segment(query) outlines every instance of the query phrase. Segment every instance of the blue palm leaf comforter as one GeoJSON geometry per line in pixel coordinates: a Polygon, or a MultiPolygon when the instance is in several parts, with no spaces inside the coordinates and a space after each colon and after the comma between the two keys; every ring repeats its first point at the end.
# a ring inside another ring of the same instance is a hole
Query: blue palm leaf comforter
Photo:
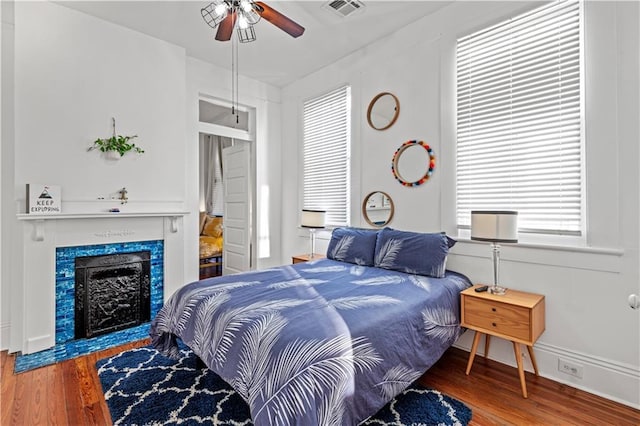
{"type": "Polygon", "coordinates": [[[462,275],[448,270],[444,278],[434,278],[322,259],[314,262],[302,263],[265,270],[225,276],[192,283],[175,292],[152,322],[150,332],[154,347],[167,356],[178,355],[177,337],[190,347],[209,367],[234,387],[249,405],[254,423],[259,425],[356,425],[376,412],[428,369],[460,335],[459,292],[472,284],[462,275]]]}

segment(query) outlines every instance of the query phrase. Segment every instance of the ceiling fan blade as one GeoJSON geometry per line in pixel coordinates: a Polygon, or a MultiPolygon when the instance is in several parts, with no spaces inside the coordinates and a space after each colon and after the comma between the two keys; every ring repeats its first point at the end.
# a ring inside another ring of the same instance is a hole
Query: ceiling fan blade
{"type": "Polygon", "coordinates": [[[289,18],[260,1],[254,3],[257,7],[257,11],[261,16],[263,18],[292,36],[296,38],[304,34],[305,28],[295,22],[289,18]]]}
{"type": "Polygon", "coordinates": [[[229,41],[231,38],[237,17],[237,13],[235,11],[228,14],[219,24],[215,39],[219,41],[229,41]]]}

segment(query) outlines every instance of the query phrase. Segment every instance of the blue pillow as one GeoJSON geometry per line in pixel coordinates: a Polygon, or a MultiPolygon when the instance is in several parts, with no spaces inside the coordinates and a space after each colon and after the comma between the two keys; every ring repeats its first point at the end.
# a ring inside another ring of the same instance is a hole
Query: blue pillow
{"type": "Polygon", "coordinates": [[[385,228],[378,232],[374,260],[374,266],[381,268],[395,270],[407,273],[430,276],[438,278],[444,277],[449,247],[455,244],[455,240],[451,239],[444,233],[423,233],[400,231],[389,228],[385,228]]]}
{"type": "Polygon", "coordinates": [[[373,261],[377,238],[378,230],[373,230],[350,228],[335,228],[332,233],[331,239],[327,251],[327,257],[334,260],[357,264],[364,266],[374,266],[373,261]]]}
{"type": "Polygon", "coordinates": [[[446,233],[442,232],[441,234],[446,236],[448,247],[449,248],[453,247],[457,242],[458,241],[446,235],[446,233]]]}

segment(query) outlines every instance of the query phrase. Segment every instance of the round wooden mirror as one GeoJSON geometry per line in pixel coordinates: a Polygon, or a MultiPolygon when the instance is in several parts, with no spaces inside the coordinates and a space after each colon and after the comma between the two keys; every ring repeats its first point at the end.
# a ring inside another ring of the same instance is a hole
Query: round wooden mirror
{"type": "Polygon", "coordinates": [[[377,130],[385,130],[392,126],[398,118],[400,106],[396,96],[388,92],[384,92],[375,96],[369,104],[367,114],[367,121],[371,127],[377,130]]]}
{"type": "Polygon", "coordinates": [[[430,146],[422,141],[411,140],[402,144],[395,153],[392,162],[392,171],[396,179],[404,186],[417,186],[426,182],[431,176],[435,167],[435,156],[430,146]]]}
{"type": "Polygon", "coordinates": [[[375,227],[382,227],[389,224],[394,214],[394,205],[392,199],[387,193],[380,191],[375,191],[368,194],[365,198],[362,205],[362,214],[368,224],[375,227]]]}

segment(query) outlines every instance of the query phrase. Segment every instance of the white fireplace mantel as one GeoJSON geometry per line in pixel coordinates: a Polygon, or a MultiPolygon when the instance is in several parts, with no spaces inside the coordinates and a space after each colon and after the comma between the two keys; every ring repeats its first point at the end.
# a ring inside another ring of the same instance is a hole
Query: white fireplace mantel
{"type": "Polygon", "coordinates": [[[34,241],[44,241],[44,220],[58,220],[81,219],[100,219],[123,218],[134,218],[167,217],[170,221],[170,232],[175,233],[178,229],[177,219],[190,213],[189,212],[177,211],[175,212],[158,212],[122,213],[118,212],[98,213],[83,213],[61,214],[40,215],[34,214],[17,214],[17,219],[25,221],[33,221],[35,226],[33,237],[34,241]]]}
{"type": "Polygon", "coordinates": [[[141,212],[137,213],[133,212],[122,213],[118,212],[110,213],[81,213],[59,214],[42,215],[32,214],[17,214],[18,220],[49,220],[74,219],[97,218],[134,217],[164,217],[183,216],[189,214],[189,212],[179,211],[169,211],[165,212],[141,212]]]}
{"type": "Polygon", "coordinates": [[[184,263],[185,243],[183,218],[190,212],[176,210],[142,212],[122,212],[70,213],[50,215],[17,214],[17,219],[22,225],[21,247],[14,251],[15,262],[21,266],[17,268],[17,275],[12,282],[12,298],[10,348],[11,352],[22,351],[24,355],[53,347],[55,343],[55,303],[56,247],[62,247],[158,240],[164,241],[164,300],[185,283],[184,263]]]}

